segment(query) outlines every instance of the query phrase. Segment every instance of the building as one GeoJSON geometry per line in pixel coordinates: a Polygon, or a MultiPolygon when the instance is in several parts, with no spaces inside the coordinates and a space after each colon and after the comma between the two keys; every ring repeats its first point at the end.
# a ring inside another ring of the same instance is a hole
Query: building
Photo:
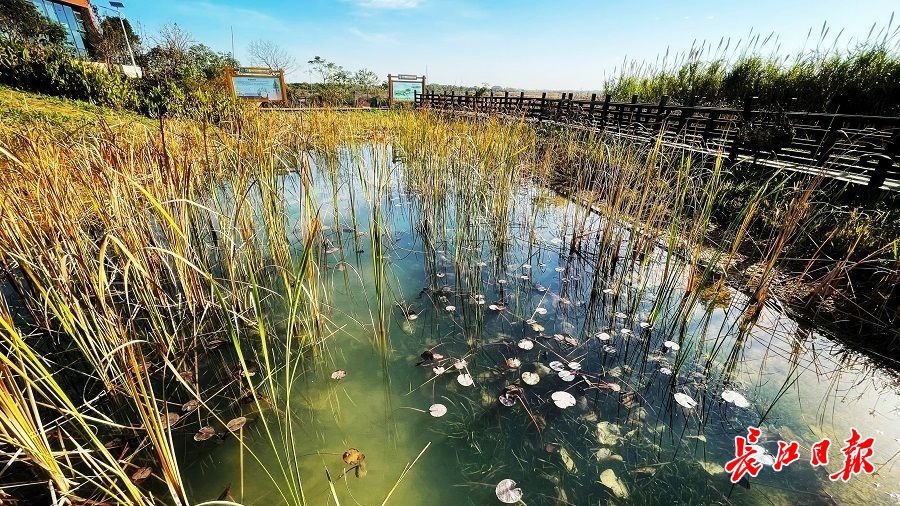
{"type": "Polygon", "coordinates": [[[67,42],[80,56],[87,56],[89,44],[88,29],[96,27],[89,0],[30,0],[40,12],[51,20],[56,21],[62,25],[67,35],[67,42]]]}

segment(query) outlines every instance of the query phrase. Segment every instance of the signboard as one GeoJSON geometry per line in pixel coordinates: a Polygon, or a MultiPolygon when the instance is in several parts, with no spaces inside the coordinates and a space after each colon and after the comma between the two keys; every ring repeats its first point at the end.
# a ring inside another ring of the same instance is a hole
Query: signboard
{"type": "Polygon", "coordinates": [[[266,103],[273,102],[279,102],[286,103],[287,97],[283,71],[264,68],[244,68],[240,69],[230,69],[227,76],[232,93],[235,98],[266,103]]]}
{"type": "Polygon", "coordinates": [[[389,97],[389,105],[392,106],[396,103],[410,103],[414,101],[416,94],[420,95],[424,93],[425,89],[425,76],[410,75],[403,74],[399,75],[388,75],[389,97]]]}
{"type": "Polygon", "coordinates": [[[422,94],[424,90],[422,81],[419,82],[394,82],[392,89],[392,97],[394,101],[403,102],[410,102],[414,100],[415,94],[422,94]]]}
{"type": "Polygon", "coordinates": [[[233,76],[232,81],[236,97],[272,100],[279,101],[283,99],[281,86],[279,77],[245,76],[233,76]]]}

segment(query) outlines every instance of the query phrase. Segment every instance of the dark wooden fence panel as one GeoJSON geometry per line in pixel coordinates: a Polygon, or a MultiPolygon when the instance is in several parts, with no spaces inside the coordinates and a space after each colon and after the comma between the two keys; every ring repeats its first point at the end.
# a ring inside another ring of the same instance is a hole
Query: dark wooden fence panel
{"type": "Polygon", "coordinates": [[[665,142],[711,153],[720,152],[731,161],[748,160],[760,164],[826,174],[831,177],[865,185],[874,190],[881,188],[900,190],[900,117],[865,116],[791,111],[777,112],[755,109],[750,98],[741,109],[699,106],[694,103],[684,105],[670,104],[667,96],[654,103],[639,103],[636,96],[629,102],[613,102],[609,96],[575,100],[571,94],[533,97],[507,92],[476,96],[468,93],[464,95],[428,93],[416,96],[416,106],[467,113],[520,117],[526,120],[601,130],[621,135],[646,139],[661,135],[665,142]]]}

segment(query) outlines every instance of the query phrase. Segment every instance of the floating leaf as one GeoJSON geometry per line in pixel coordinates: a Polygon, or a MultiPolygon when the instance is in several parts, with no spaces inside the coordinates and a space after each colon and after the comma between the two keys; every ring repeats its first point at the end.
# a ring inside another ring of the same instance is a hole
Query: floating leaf
{"type": "Polygon", "coordinates": [[[179,421],[182,416],[177,413],[171,412],[169,413],[164,413],[160,415],[160,424],[163,429],[171,427],[179,421]]]}
{"type": "Polygon", "coordinates": [[[604,295],[605,294],[611,294],[613,293],[613,289],[609,288],[607,288],[603,290],[604,295]]]}
{"type": "Polygon", "coordinates": [[[539,382],[540,378],[538,374],[531,372],[524,372],[521,377],[523,382],[528,385],[535,385],[539,382]]]}
{"type": "Polygon", "coordinates": [[[607,469],[600,473],[599,479],[600,483],[612,491],[613,495],[620,499],[628,499],[629,495],[628,489],[625,485],[616,475],[612,469],[607,469]]]}
{"type": "Polygon", "coordinates": [[[200,404],[197,399],[190,399],[181,406],[181,410],[186,413],[194,410],[198,408],[200,404]]]}
{"type": "Polygon", "coordinates": [[[668,367],[663,367],[659,369],[659,371],[660,373],[668,376],[671,376],[673,373],[672,369],[668,367]]]}
{"type": "Polygon", "coordinates": [[[632,333],[632,332],[630,329],[624,328],[620,330],[620,333],[624,336],[626,336],[632,333]]]}
{"type": "Polygon", "coordinates": [[[535,313],[539,315],[543,315],[547,314],[547,309],[546,309],[542,307],[539,307],[535,309],[535,313]]]}
{"type": "Polygon", "coordinates": [[[350,448],[342,454],[342,458],[343,462],[349,465],[354,466],[360,465],[365,458],[365,455],[356,448],[350,448]]]}
{"type": "Polygon", "coordinates": [[[679,344],[672,341],[666,341],[662,344],[667,348],[673,351],[677,351],[681,348],[679,344]]]}
{"type": "Polygon", "coordinates": [[[523,264],[521,267],[526,270],[529,270],[533,267],[529,264],[523,264]]]}
{"type": "Polygon", "coordinates": [[[556,391],[550,396],[556,406],[562,409],[566,409],[567,408],[575,405],[576,403],[575,397],[571,394],[567,392],[563,391],[556,391]]]}
{"type": "Polygon", "coordinates": [[[646,329],[651,327],[651,325],[650,323],[646,321],[643,321],[639,323],[639,325],[640,327],[646,329]]]}
{"type": "Polygon", "coordinates": [[[153,470],[149,467],[141,467],[134,472],[131,476],[132,481],[137,482],[142,481],[151,476],[153,470]]]}
{"type": "Polygon", "coordinates": [[[741,394],[733,390],[724,390],[721,395],[722,399],[727,402],[731,403],[740,408],[745,408],[750,406],[750,402],[741,394]]]}
{"type": "Polygon", "coordinates": [[[544,326],[537,323],[533,323],[535,324],[532,324],[532,330],[536,332],[542,332],[546,329],[545,328],[544,326]]]}
{"type": "Polygon", "coordinates": [[[457,370],[461,370],[467,367],[467,361],[464,359],[460,359],[456,361],[455,361],[453,365],[457,370]]]}
{"type": "Polygon", "coordinates": [[[198,431],[194,436],[194,440],[199,442],[208,440],[215,436],[216,432],[212,427],[201,427],[198,431]]]}
{"type": "Polygon", "coordinates": [[[580,370],[581,368],[581,364],[578,362],[573,361],[568,363],[568,367],[574,371],[576,370],[580,370]]]}
{"type": "Polygon", "coordinates": [[[725,473],[725,468],[722,466],[716,463],[705,461],[699,461],[698,463],[703,470],[709,474],[712,475],[725,473]]]}
{"type": "Polygon", "coordinates": [[[621,312],[617,312],[613,315],[617,318],[620,319],[626,319],[627,317],[627,315],[625,313],[621,312]]]}
{"type": "Polygon", "coordinates": [[[407,315],[407,320],[409,321],[413,321],[417,319],[418,317],[418,315],[414,313],[411,313],[407,315]]]}
{"type": "Polygon", "coordinates": [[[596,435],[599,444],[605,446],[613,446],[618,444],[621,440],[621,430],[618,425],[607,421],[602,421],[597,423],[596,428],[596,435]]]}
{"type": "Polygon", "coordinates": [[[609,354],[613,354],[617,351],[615,347],[610,345],[606,345],[602,348],[605,353],[609,354]]]}
{"type": "Polygon", "coordinates": [[[433,368],[433,372],[437,375],[439,375],[443,374],[446,370],[446,368],[442,366],[438,366],[433,368]]]}
{"type": "Polygon", "coordinates": [[[574,460],[571,456],[568,451],[564,446],[559,449],[559,454],[562,461],[567,471],[571,473],[576,473],[577,469],[574,460]]]}
{"type": "Polygon", "coordinates": [[[562,370],[557,373],[557,374],[563,381],[570,382],[574,380],[576,376],[575,375],[572,371],[566,370],[562,370]]]}
{"type": "Polygon", "coordinates": [[[697,406],[698,403],[692,398],[688,395],[684,393],[679,392],[674,394],[674,398],[677,403],[683,407],[687,409],[691,409],[697,406]]]}
{"type": "Polygon", "coordinates": [[[444,404],[437,403],[430,406],[429,410],[429,414],[433,417],[440,417],[444,416],[447,412],[447,408],[444,404]]]}
{"type": "Polygon", "coordinates": [[[549,366],[552,370],[557,371],[561,371],[565,369],[565,365],[560,361],[550,361],[549,366]]]}
{"type": "Polygon", "coordinates": [[[607,341],[611,339],[612,337],[609,333],[603,332],[601,332],[596,334],[597,339],[601,341],[607,341]]]}
{"type": "Polygon", "coordinates": [[[457,376],[457,382],[461,385],[466,387],[474,385],[473,379],[470,374],[466,373],[462,373],[457,376]]]}
{"type": "Polygon", "coordinates": [[[521,339],[517,344],[517,345],[520,349],[527,350],[531,350],[534,346],[534,342],[528,339],[521,339]]]}
{"type": "Polygon", "coordinates": [[[502,503],[509,504],[515,504],[522,500],[523,494],[522,490],[515,485],[517,485],[515,481],[511,479],[505,479],[500,481],[496,487],[495,492],[497,497],[502,503]]]}
{"type": "Polygon", "coordinates": [[[336,380],[340,380],[346,377],[346,371],[341,369],[338,369],[331,373],[330,378],[336,380]]]}
{"type": "Polygon", "coordinates": [[[449,312],[452,312],[456,310],[456,307],[453,305],[447,305],[445,309],[449,312]]]}
{"type": "Polygon", "coordinates": [[[500,403],[504,406],[509,407],[513,406],[516,402],[515,396],[508,393],[504,393],[499,396],[500,403]]]}
{"type": "Polygon", "coordinates": [[[248,419],[244,416],[240,416],[233,419],[226,423],[226,427],[228,430],[233,432],[238,430],[242,428],[247,423],[248,419]]]}
{"type": "Polygon", "coordinates": [[[487,307],[490,309],[494,311],[498,311],[499,309],[499,307],[495,304],[491,304],[487,307]]]}
{"type": "Polygon", "coordinates": [[[506,358],[506,363],[507,367],[511,369],[515,369],[521,366],[521,361],[517,358],[508,358],[507,360],[506,358]]]}

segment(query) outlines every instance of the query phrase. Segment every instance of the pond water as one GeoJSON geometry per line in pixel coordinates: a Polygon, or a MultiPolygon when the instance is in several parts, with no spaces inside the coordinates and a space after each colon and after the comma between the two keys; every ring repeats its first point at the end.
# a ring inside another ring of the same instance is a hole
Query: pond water
{"type": "MultiPolygon", "coordinates": [[[[525,504],[690,503],[781,504],[900,503],[900,401],[897,378],[810,328],[792,321],[777,304],[767,305],[753,323],[742,319],[749,297],[728,286],[703,290],[696,304],[683,303],[690,272],[681,260],[657,246],[639,258],[626,254],[631,232],[614,224],[619,241],[611,248],[598,239],[606,224],[567,199],[525,180],[516,183],[510,200],[470,202],[466,187],[452,187],[439,196],[418,193],[407,186],[402,161],[387,159],[390,177],[375,191],[369,164],[388,148],[375,149],[346,154],[338,164],[314,163],[315,199],[325,226],[320,260],[332,332],[316,357],[302,361],[288,403],[266,417],[292,417],[292,434],[273,437],[292,445],[297,462],[284,462],[285,448],[272,449],[266,427],[255,414],[241,432],[246,451],[234,437],[196,442],[188,434],[178,442],[190,497],[197,501],[216,499],[227,486],[233,499],[249,504],[280,504],[286,502],[280,468],[288,467],[300,477],[307,504],[387,504],[500,504],[495,489],[501,479],[515,480],[525,504]],[[762,429],[759,445],[774,457],[780,440],[799,442],[799,459],[777,473],[769,464],[748,481],[734,486],[723,468],[735,455],[735,436],[745,436],[750,425],[762,429]],[[853,427],[864,437],[874,437],[873,474],[856,474],[846,483],[828,478],[843,466],[842,448],[853,427]],[[832,442],[827,467],[811,466],[811,445],[828,436],[832,442]],[[350,447],[365,453],[365,472],[359,474],[341,459],[350,447]],[[373,265],[373,233],[383,244],[383,283],[373,265]],[[378,286],[384,294],[385,340],[378,340],[378,286]],[[438,403],[447,409],[443,416],[431,416],[428,409],[438,403]],[[580,247],[569,253],[576,222],[580,247]],[[426,350],[439,357],[421,364],[426,350]],[[331,379],[337,369],[347,372],[343,379],[331,379]]],[[[284,175],[289,227],[299,226],[308,199],[296,174],[284,175]]]]}

